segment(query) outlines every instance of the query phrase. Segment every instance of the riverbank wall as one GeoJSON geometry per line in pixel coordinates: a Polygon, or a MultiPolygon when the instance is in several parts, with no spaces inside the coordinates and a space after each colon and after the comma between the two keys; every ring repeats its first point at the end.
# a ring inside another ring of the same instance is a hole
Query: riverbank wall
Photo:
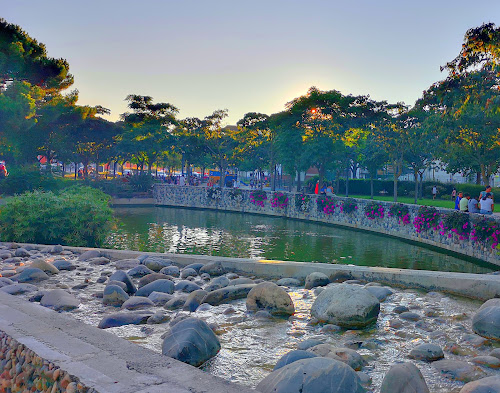
{"type": "MultiPolygon", "coordinates": [[[[155,184],[153,192],[153,198],[156,206],[164,206],[205,209],[274,216],[330,224],[387,235],[438,248],[494,264],[500,266],[500,256],[496,248],[492,248],[495,240],[491,238],[481,241],[470,235],[470,229],[477,225],[482,225],[484,219],[483,215],[470,215],[470,227],[460,230],[445,229],[443,223],[446,216],[456,211],[439,207],[435,210],[438,215],[435,226],[426,227],[425,217],[420,225],[414,220],[418,217],[421,221],[422,214],[419,210],[421,206],[408,204],[403,205],[407,213],[406,218],[388,214],[395,203],[362,199],[335,197],[329,197],[325,204],[325,197],[314,195],[305,195],[294,193],[284,193],[280,200],[275,201],[273,192],[267,191],[263,200],[255,201],[255,194],[253,190],[211,189],[203,187],[174,186],[162,184],[155,184]],[[377,211],[370,210],[376,203],[377,211]],[[286,205],[279,202],[287,200],[286,205]],[[351,209],[346,208],[349,204],[351,209]]],[[[500,229],[500,217],[487,217],[488,222],[500,229]]]]}

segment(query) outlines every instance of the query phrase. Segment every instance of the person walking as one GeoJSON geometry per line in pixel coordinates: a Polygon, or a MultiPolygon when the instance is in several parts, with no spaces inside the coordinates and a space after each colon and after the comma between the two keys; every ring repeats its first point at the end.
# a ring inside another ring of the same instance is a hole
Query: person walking
{"type": "Polygon", "coordinates": [[[494,204],[491,193],[488,193],[480,200],[479,205],[480,209],[480,213],[486,215],[492,215],[494,210],[494,204]]]}
{"type": "Polygon", "coordinates": [[[433,199],[434,201],[436,197],[437,196],[438,190],[435,184],[432,189],[433,199]]]}
{"type": "Polygon", "coordinates": [[[453,201],[456,197],[456,194],[457,192],[455,187],[453,187],[451,194],[451,198],[453,201]]]}

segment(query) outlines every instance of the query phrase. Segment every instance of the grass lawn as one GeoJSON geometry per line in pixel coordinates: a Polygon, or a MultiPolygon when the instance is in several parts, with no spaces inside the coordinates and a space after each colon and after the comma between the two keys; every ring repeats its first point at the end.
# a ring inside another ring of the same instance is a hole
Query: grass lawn
{"type": "MultiPolygon", "coordinates": [[[[446,208],[454,209],[455,204],[454,201],[448,200],[442,200],[438,199],[434,200],[430,199],[424,199],[418,199],[418,205],[422,205],[439,207],[446,208]]],[[[402,197],[398,196],[398,202],[410,204],[414,204],[414,197],[402,197]]],[[[386,201],[393,202],[393,196],[386,196],[374,195],[374,200],[386,201]]],[[[370,197],[365,195],[350,195],[350,197],[358,198],[363,199],[370,199],[370,197]]]]}

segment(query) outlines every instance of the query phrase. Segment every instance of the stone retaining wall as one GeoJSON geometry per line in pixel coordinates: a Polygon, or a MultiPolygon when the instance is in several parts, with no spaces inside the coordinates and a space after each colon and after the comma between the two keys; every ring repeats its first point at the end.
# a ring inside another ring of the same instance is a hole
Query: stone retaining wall
{"type": "MultiPolygon", "coordinates": [[[[296,193],[284,193],[288,198],[288,205],[284,208],[270,206],[273,192],[267,191],[267,199],[262,207],[251,202],[250,198],[251,190],[241,190],[241,197],[235,198],[231,196],[232,189],[223,189],[210,196],[205,187],[172,186],[163,184],[155,184],[153,192],[154,199],[156,205],[219,210],[268,215],[337,225],[379,233],[417,242],[436,247],[485,261],[500,266],[500,256],[496,249],[492,249],[490,241],[486,244],[470,239],[461,239],[458,234],[448,231],[431,229],[418,233],[413,223],[420,206],[407,204],[409,212],[409,223],[403,223],[396,217],[391,217],[387,214],[393,202],[375,201],[384,207],[384,218],[368,219],[363,208],[374,201],[361,199],[354,199],[358,208],[354,212],[347,214],[341,210],[341,206],[348,198],[334,197],[336,208],[329,215],[317,208],[317,195],[309,195],[310,200],[306,209],[296,208],[295,203],[296,193]]],[[[441,208],[436,208],[441,215],[450,214],[453,210],[441,208]]],[[[500,218],[492,217],[497,224],[500,229],[500,218]]],[[[479,214],[474,217],[479,218],[479,214]]]]}

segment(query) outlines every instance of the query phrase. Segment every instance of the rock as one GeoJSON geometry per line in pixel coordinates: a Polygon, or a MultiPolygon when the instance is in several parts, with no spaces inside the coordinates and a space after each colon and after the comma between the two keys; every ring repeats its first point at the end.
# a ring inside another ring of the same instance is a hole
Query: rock
{"type": "Polygon", "coordinates": [[[121,270],[116,270],[109,278],[110,281],[118,281],[123,282],[126,286],[126,292],[131,295],[133,295],[137,290],[131,279],[126,272],[125,272],[121,270]]]}
{"type": "Polygon", "coordinates": [[[398,319],[392,319],[389,321],[389,325],[391,328],[398,329],[402,328],[404,325],[402,321],[398,319]]]}
{"type": "Polygon", "coordinates": [[[7,259],[12,257],[12,254],[10,252],[6,251],[0,251],[0,259],[7,259]]]}
{"type": "Polygon", "coordinates": [[[343,327],[356,329],[365,327],[377,320],[380,309],[380,303],[376,297],[363,288],[346,284],[339,284],[332,287],[328,287],[319,294],[311,308],[311,315],[321,322],[331,323],[343,327]]]}
{"type": "Polygon", "coordinates": [[[19,247],[21,248],[17,248],[14,254],[15,257],[30,257],[31,255],[25,248],[19,247]]]}
{"type": "Polygon", "coordinates": [[[174,277],[179,277],[180,273],[180,270],[178,266],[172,265],[171,266],[165,267],[160,270],[160,273],[174,277]]]}
{"type": "Polygon", "coordinates": [[[356,373],[360,379],[362,385],[367,386],[371,385],[372,381],[372,379],[369,375],[364,372],[360,371],[357,371],[356,373]]]}
{"type": "Polygon", "coordinates": [[[344,362],[348,365],[353,369],[357,371],[361,370],[363,366],[367,364],[365,360],[355,351],[351,349],[347,348],[337,348],[331,345],[327,344],[319,344],[319,345],[309,348],[308,351],[313,353],[318,356],[330,358],[344,362]]]}
{"type": "Polygon", "coordinates": [[[429,390],[425,381],[425,380],[420,371],[413,363],[400,363],[392,366],[385,376],[381,386],[380,393],[429,393],[429,390]]]}
{"type": "Polygon", "coordinates": [[[62,289],[56,289],[49,291],[42,297],[39,304],[45,307],[50,308],[56,311],[69,311],[78,308],[80,303],[78,299],[72,295],[62,289]]]}
{"type": "Polygon", "coordinates": [[[188,297],[187,295],[179,295],[170,300],[166,303],[165,302],[164,308],[168,310],[176,310],[182,308],[186,302],[186,301],[188,297]]]}
{"type": "Polygon", "coordinates": [[[478,348],[486,344],[488,340],[483,337],[480,336],[475,334],[465,334],[462,338],[463,341],[467,343],[472,345],[473,347],[478,348]]]}
{"type": "Polygon", "coordinates": [[[76,267],[72,262],[65,260],[57,260],[52,263],[52,265],[55,267],[60,271],[64,271],[62,270],[69,271],[74,270],[77,268],[76,267]]]}
{"type": "Polygon", "coordinates": [[[14,284],[15,282],[8,278],[0,276],[0,288],[5,286],[14,284]]]}
{"type": "Polygon", "coordinates": [[[386,287],[372,286],[365,286],[365,289],[369,291],[372,294],[379,299],[380,303],[386,300],[386,298],[393,294],[393,292],[390,288],[386,287]]]}
{"type": "Polygon", "coordinates": [[[39,291],[30,296],[28,300],[31,302],[40,302],[44,295],[48,293],[50,291],[39,291]]]}
{"type": "Polygon", "coordinates": [[[30,284],[10,284],[12,285],[7,285],[0,288],[0,290],[6,293],[13,295],[23,294],[24,293],[37,291],[38,289],[39,288],[34,285],[30,284]]]}
{"type": "Polygon", "coordinates": [[[396,306],[393,310],[394,313],[399,314],[404,313],[402,312],[407,312],[409,311],[408,307],[404,306],[396,306]]]}
{"type": "Polygon", "coordinates": [[[123,259],[115,262],[114,265],[118,270],[123,270],[136,268],[140,265],[140,261],[137,259],[123,259]]]}
{"type": "Polygon", "coordinates": [[[500,376],[492,376],[484,378],[465,384],[459,393],[500,393],[500,376]]]}
{"type": "Polygon", "coordinates": [[[176,283],[174,288],[176,291],[180,291],[188,293],[201,289],[201,287],[196,284],[186,280],[182,280],[176,283]]]}
{"type": "Polygon", "coordinates": [[[160,324],[168,322],[171,318],[169,315],[161,311],[159,311],[157,312],[147,319],[147,324],[160,324]]]}
{"type": "Polygon", "coordinates": [[[137,278],[141,278],[150,274],[155,273],[150,269],[148,268],[144,265],[139,265],[129,270],[127,273],[130,277],[137,278]]]}
{"type": "Polygon", "coordinates": [[[63,247],[60,245],[53,245],[55,246],[49,247],[47,251],[52,254],[58,254],[62,252],[63,251],[63,247]]]}
{"type": "Polygon", "coordinates": [[[489,306],[479,310],[474,316],[472,320],[472,325],[473,331],[483,337],[496,340],[500,340],[500,306],[489,306]]]}
{"type": "Polygon", "coordinates": [[[208,292],[204,290],[200,289],[194,291],[189,294],[182,308],[186,311],[194,312],[199,306],[207,294],[208,292]]]}
{"type": "Polygon", "coordinates": [[[230,280],[226,277],[224,276],[220,276],[210,281],[210,283],[204,289],[208,292],[209,292],[226,287],[230,284],[230,280]]]}
{"type": "Polygon", "coordinates": [[[198,272],[199,274],[206,273],[210,274],[210,276],[220,276],[226,273],[227,273],[227,271],[223,266],[221,261],[216,261],[214,262],[207,263],[207,264],[200,268],[198,272]]]}
{"type": "Polygon", "coordinates": [[[195,270],[197,274],[199,273],[201,268],[206,265],[202,264],[204,263],[193,263],[184,267],[184,269],[190,268],[195,270]]]}
{"type": "Polygon", "coordinates": [[[411,312],[407,311],[409,312],[404,312],[399,315],[400,318],[405,320],[414,321],[418,321],[421,317],[417,313],[411,312]]]}
{"type": "Polygon", "coordinates": [[[319,272],[314,272],[309,274],[306,278],[305,283],[305,288],[307,289],[311,289],[320,286],[326,286],[330,281],[328,277],[323,273],[319,272]]]}
{"type": "Polygon", "coordinates": [[[82,261],[86,261],[89,259],[93,258],[97,258],[101,256],[101,252],[97,250],[88,250],[81,254],[78,258],[78,260],[82,261]]]}
{"type": "Polygon", "coordinates": [[[146,308],[153,307],[156,305],[149,298],[145,297],[137,296],[133,296],[127,300],[122,304],[122,309],[132,310],[142,309],[146,308]]]}
{"type": "Polygon", "coordinates": [[[409,355],[411,359],[421,360],[427,362],[432,362],[444,358],[444,354],[442,349],[437,345],[429,343],[425,343],[419,345],[412,349],[409,355]]]}
{"type": "Polygon", "coordinates": [[[150,269],[156,272],[158,272],[163,268],[172,265],[173,263],[174,262],[169,259],[156,256],[149,256],[144,260],[141,263],[150,269]]]}
{"type": "Polygon", "coordinates": [[[352,275],[348,272],[344,271],[338,271],[336,272],[330,276],[330,282],[335,283],[341,283],[353,279],[352,275]]]}
{"type": "Polygon", "coordinates": [[[96,265],[100,266],[109,264],[110,263],[110,259],[101,256],[101,257],[90,258],[86,260],[86,262],[92,265],[96,265]]]}
{"type": "Polygon", "coordinates": [[[318,357],[305,359],[298,360],[272,372],[257,385],[257,391],[264,393],[361,393],[365,392],[355,371],[342,362],[333,359],[318,357]]]}
{"type": "Polygon", "coordinates": [[[297,287],[301,286],[301,282],[298,280],[294,278],[282,278],[275,283],[280,286],[293,287],[297,287]]]}
{"type": "Polygon", "coordinates": [[[149,296],[153,292],[161,292],[170,294],[174,294],[174,284],[172,281],[165,279],[160,279],[152,282],[138,289],[136,293],[137,296],[149,296]]]}
{"type": "Polygon", "coordinates": [[[12,277],[12,278],[20,283],[37,282],[45,280],[46,280],[50,277],[42,270],[37,268],[33,268],[29,267],[25,269],[18,275],[12,277]]]}
{"type": "Polygon", "coordinates": [[[497,349],[492,350],[489,355],[491,356],[498,357],[496,358],[500,359],[500,348],[495,348],[497,349]]]}
{"type": "Polygon", "coordinates": [[[107,285],[104,290],[103,295],[103,304],[106,305],[118,307],[122,305],[126,301],[129,299],[128,294],[120,287],[116,285],[107,285]]]}
{"type": "Polygon", "coordinates": [[[181,271],[180,276],[183,279],[185,279],[189,277],[194,277],[198,275],[198,274],[195,269],[189,268],[185,268],[181,271]]]}
{"type": "Polygon", "coordinates": [[[98,328],[104,329],[132,324],[138,325],[137,324],[145,323],[152,314],[152,313],[141,311],[137,312],[124,312],[112,314],[106,316],[98,323],[98,328]]]}
{"type": "Polygon", "coordinates": [[[173,299],[174,296],[171,294],[169,294],[161,292],[153,292],[147,297],[157,306],[162,306],[166,304],[169,300],[173,299]]]}
{"type": "Polygon", "coordinates": [[[108,281],[106,285],[116,285],[123,289],[125,292],[127,291],[127,287],[125,283],[121,282],[122,281],[110,280],[112,281],[108,281]]]}
{"type": "Polygon", "coordinates": [[[216,306],[230,301],[247,297],[248,293],[255,287],[255,284],[246,284],[240,285],[230,286],[213,291],[208,293],[204,299],[203,298],[203,303],[207,303],[213,306],[216,306]]]}
{"type": "Polygon", "coordinates": [[[218,353],[221,347],[219,340],[210,327],[202,320],[195,318],[187,318],[174,325],[163,341],[162,350],[162,354],[173,358],[183,362],[197,367],[209,360],[218,353]]]}
{"type": "Polygon", "coordinates": [[[303,350],[293,350],[282,356],[278,361],[273,369],[273,371],[275,371],[289,364],[302,359],[317,357],[318,355],[315,354],[311,352],[303,350]]]}
{"type": "Polygon", "coordinates": [[[253,312],[263,310],[267,311],[273,315],[293,315],[295,311],[293,301],[285,290],[272,282],[265,282],[258,284],[248,293],[246,303],[247,310],[253,312]]]}
{"type": "Polygon", "coordinates": [[[232,286],[238,285],[255,284],[255,282],[251,279],[245,277],[242,277],[231,280],[230,281],[229,286],[234,285],[232,286]]]}
{"type": "Polygon", "coordinates": [[[497,357],[491,356],[478,356],[471,359],[472,364],[473,363],[482,366],[495,369],[500,368],[500,361],[497,357]]]}
{"type": "Polygon", "coordinates": [[[149,274],[143,277],[139,280],[138,288],[141,288],[148,284],[157,280],[163,279],[167,279],[169,278],[167,275],[159,273],[151,273],[153,274],[149,274]]]}
{"type": "Polygon", "coordinates": [[[298,342],[297,348],[300,350],[306,350],[310,348],[324,343],[322,340],[316,339],[308,339],[299,343],[298,342]]]}
{"type": "Polygon", "coordinates": [[[57,274],[59,273],[59,270],[52,264],[51,264],[40,258],[35,260],[31,263],[30,267],[40,269],[46,273],[57,274]]]}
{"type": "Polygon", "coordinates": [[[261,319],[268,320],[273,318],[272,314],[270,312],[263,310],[259,310],[261,311],[257,311],[254,316],[257,319],[261,319]]]}
{"type": "Polygon", "coordinates": [[[444,359],[432,363],[433,366],[439,371],[441,375],[449,379],[458,381],[467,382],[478,379],[484,375],[484,372],[466,362],[457,360],[444,359]]]}
{"type": "Polygon", "coordinates": [[[488,307],[500,307],[500,298],[492,298],[483,303],[480,307],[478,311],[488,307]]]}

